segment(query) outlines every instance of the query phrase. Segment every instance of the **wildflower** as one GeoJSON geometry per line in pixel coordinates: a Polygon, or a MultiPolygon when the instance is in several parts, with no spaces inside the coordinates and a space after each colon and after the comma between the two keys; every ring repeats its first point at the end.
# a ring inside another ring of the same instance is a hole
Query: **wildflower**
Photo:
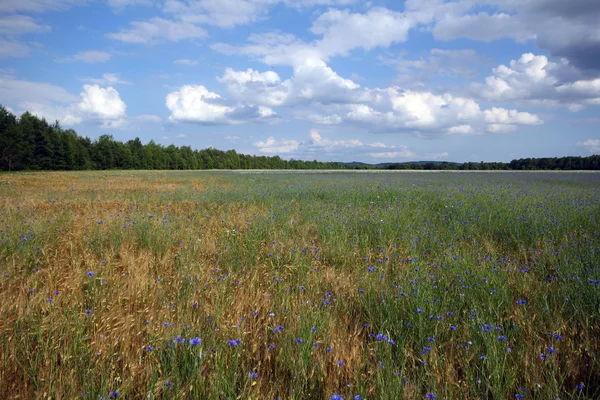
{"type": "Polygon", "coordinates": [[[541,360],[545,360],[547,356],[543,353],[541,353],[539,357],[541,360]]]}
{"type": "Polygon", "coordinates": [[[360,400],[362,399],[360,395],[355,395],[353,398],[353,400],[360,400]]]}
{"type": "Polygon", "coordinates": [[[313,327],[311,328],[312,332],[316,332],[317,330],[317,328],[315,327],[313,327]]]}
{"type": "Polygon", "coordinates": [[[523,305],[527,303],[527,301],[525,300],[519,300],[515,303],[518,305],[523,305]]]}
{"type": "Polygon", "coordinates": [[[85,309],[85,314],[89,316],[92,315],[93,311],[91,309],[87,309],[86,311],[85,309]]]}
{"type": "Polygon", "coordinates": [[[240,340],[242,339],[232,339],[228,341],[228,345],[231,347],[234,347],[240,345],[242,341],[240,340]]]}
{"type": "Polygon", "coordinates": [[[294,340],[296,341],[294,342],[299,343],[303,343],[304,342],[303,339],[299,338],[294,340]]]}
{"type": "Polygon", "coordinates": [[[559,340],[563,339],[563,336],[556,333],[553,334],[554,339],[559,340]]]}
{"type": "Polygon", "coordinates": [[[583,390],[585,387],[586,386],[582,383],[580,383],[576,386],[575,391],[579,392],[583,391],[583,390]]]}
{"type": "Polygon", "coordinates": [[[341,367],[345,366],[345,364],[342,360],[338,360],[338,366],[341,367]]]}
{"type": "Polygon", "coordinates": [[[173,343],[184,343],[185,341],[185,339],[180,336],[177,336],[177,337],[173,339],[173,343]]]}
{"type": "Polygon", "coordinates": [[[424,310],[420,309],[417,309],[416,312],[419,313],[424,313],[424,310]]]}
{"type": "Polygon", "coordinates": [[[333,394],[330,399],[333,400],[344,400],[342,396],[338,394],[333,394]]]}
{"type": "Polygon", "coordinates": [[[481,359],[479,360],[486,360],[487,358],[484,354],[480,354],[479,358],[481,359]]]}
{"type": "Polygon", "coordinates": [[[524,399],[524,395],[520,394],[521,393],[516,393],[515,396],[516,399],[524,399]]]}
{"type": "Polygon", "coordinates": [[[253,379],[257,379],[259,375],[258,372],[248,372],[248,376],[249,378],[255,380],[253,379]]]}
{"type": "Polygon", "coordinates": [[[272,343],[270,346],[269,344],[269,349],[275,349],[275,347],[272,343]]]}
{"type": "Polygon", "coordinates": [[[168,388],[172,388],[174,385],[171,381],[167,380],[165,383],[165,384],[168,388]]]}
{"type": "Polygon", "coordinates": [[[149,345],[145,347],[145,350],[149,352],[153,351],[156,349],[154,348],[156,347],[152,346],[149,345]]]}
{"type": "Polygon", "coordinates": [[[457,328],[455,327],[457,326],[451,325],[450,324],[450,328],[452,331],[456,331],[457,328]]]}
{"type": "Polygon", "coordinates": [[[328,347],[327,346],[326,350],[328,353],[332,352],[332,348],[328,347]]]}
{"type": "Polygon", "coordinates": [[[48,303],[52,303],[50,304],[54,303],[55,300],[53,298],[49,298],[45,301],[48,303]]]}
{"type": "Polygon", "coordinates": [[[88,277],[93,277],[95,274],[95,272],[93,271],[88,271],[87,273],[88,277]]]}
{"type": "Polygon", "coordinates": [[[202,339],[198,337],[196,337],[189,340],[189,344],[192,346],[194,346],[198,345],[202,343],[202,339]]]}
{"type": "Polygon", "coordinates": [[[118,390],[116,391],[110,392],[109,394],[109,398],[113,399],[118,397],[118,390]]]}
{"type": "Polygon", "coordinates": [[[498,340],[505,341],[509,340],[505,337],[506,336],[500,335],[496,338],[498,338],[498,340]]]}
{"type": "Polygon", "coordinates": [[[433,393],[427,392],[425,398],[428,399],[434,399],[438,397],[433,393]]]}
{"type": "Polygon", "coordinates": [[[556,351],[553,346],[549,346],[551,347],[548,347],[548,352],[551,354],[555,354],[556,352],[556,351]]]}
{"type": "Polygon", "coordinates": [[[273,332],[276,333],[280,331],[284,330],[284,326],[282,326],[280,325],[273,329],[273,332]]]}

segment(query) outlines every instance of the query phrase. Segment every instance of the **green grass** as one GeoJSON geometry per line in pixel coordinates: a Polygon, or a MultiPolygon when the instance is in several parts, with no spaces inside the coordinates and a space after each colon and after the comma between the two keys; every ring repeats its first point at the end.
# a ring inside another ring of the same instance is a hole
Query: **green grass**
{"type": "Polygon", "coordinates": [[[329,399],[335,392],[347,399],[359,395],[367,399],[424,398],[427,393],[449,399],[514,398],[518,394],[534,399],[592,399],[600,397],[600,227],[600,173],[318,173],[148,172],[10,174],[11,184],[0,187],[0,295],[0,398],[97,398],[118,390],[121,398],[252,398],[329,399]],[[193,347],[188,340],[200,336],[202,343],[193,347]],[[241,339],[240,345],[229,346],[231,339],[241,339]]]}

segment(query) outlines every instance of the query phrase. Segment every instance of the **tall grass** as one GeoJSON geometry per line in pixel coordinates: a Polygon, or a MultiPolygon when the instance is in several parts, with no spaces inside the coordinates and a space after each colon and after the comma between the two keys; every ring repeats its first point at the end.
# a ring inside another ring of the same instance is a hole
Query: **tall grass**
{"type": "Polygon", "coordinates": [[[600,397],[600,174],[564,173],[245,174],[217,172],[86,172],[82,173],[39,173],[2,175],[10,183],[0,186],[0,398],[182,398],[328,399],[333,395],[377,399],[430,397],[460,399],[498,398],[593,399],[600,397]]]}

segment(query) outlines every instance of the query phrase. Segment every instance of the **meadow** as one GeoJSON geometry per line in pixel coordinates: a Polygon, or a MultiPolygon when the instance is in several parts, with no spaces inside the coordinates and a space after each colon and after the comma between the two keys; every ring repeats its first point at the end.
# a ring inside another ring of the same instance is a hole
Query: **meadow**
{"type": "Polygon", "coordinates": [[[76,398],[175,399],[600,399],[600,173],[501,172],[298,173],[177,172],[94,172],[0,173],[0,399],[69,399],[76,398]]]}

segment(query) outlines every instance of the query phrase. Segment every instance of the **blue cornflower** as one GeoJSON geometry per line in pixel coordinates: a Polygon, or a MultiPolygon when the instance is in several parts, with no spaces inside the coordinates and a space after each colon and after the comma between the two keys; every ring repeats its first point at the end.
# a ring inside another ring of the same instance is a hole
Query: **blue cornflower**
{"type": "Polygon", "coordinates": [[[419,313],[424,313],[424,310],[420,309],[417,309],[416,312],[419,313]]]}
{"type": "Polygon", "coordinates": [[[240,345],[242,341],[240,340],[242,339],[233,339],[228,341],[228,345],[231,347],[234,347],[240,345]]]}
{"type": "Polygon", "coordinates": [[[563,339],[563,336],[556,333],[553,334],[554,339],[559,340],[563,339]]]}
{"type": "Polygon", "coordinates": [[[423,352],[422,350],[421,354],[429,353],[427,352],[431,351],[431,348],[426,346],[424,347],[423,348],[423,352]]]}
{"type": "Polygon", "coordinates": [[[580,383],[576,386],[575,391],[579,392],[582,391],[583,391],[583,390],[585,387],[586,386],[582,383],[580,383]]]}
{"type": "Polygon", "coordinates": [[[93,311],[91,309],[87,309],[86,311],[85,309],[85,314],[89,316],[92,315],[93,311]]]}
{"type": "Polygon", "coordinates": [[[54,303],[55,300],[53,298],[49,298],[45,301],[48,303],[54,303]]]}
{"type": "Polygon", "coordinates": [[[523,305],[527,303],[527,301],[525,300],[519,300],[515,303],[518,305],[523,305]]]}
{"type": "Polygon", "coordinates": [[[148,346],[145,347],[145,350],[150,352],[153,351],[154,351],[155,347],[153,346],[148,345],[148,346]]]}
{"type": "Polygon", "coordinates": [[[556,352],[556,351],[553,346],[549,346],[551,347],[548,347],[548,352],[551,354],[555,354],[556,352]]]}
{"type": "Polygon", "coordinates": [[[202,339],[198,337],[196,337],[189,340],[189,344],[193,346],[198,345],[202,343],[202,339]]]}
{"type": "Polygon", "coordinates": [[[276,333],[281,331],[284,330],[284,326],[282,326],[280,325],[273,329],[273,332],[276,333]]]}
{"type": "Polygon", "coordinates": [[[110,392],[109,394],[109,398],[113,399],[118,397],[118,392],[119,394],[118,390],[116,391],[110,392]]]}
{"type": "Polygon", "coordinates": [[[303,343],[304,342],[303,339],[299,338],[294,340],[296,341],[294,342],[299,343],[303,343]]]}
{"type": "Polygon", "coordinates": [[[353,398],[353,400],[362,400],[361,396],[359,395],[355,395],[353,398]]]}
{"type": "Polygon", "coordinates": [[[165,385],[169,388],[173,387],[175,385],[170,381],[168,379],[165,383],[165,385]]]}
{"type": "Polygon", "coordinates": [[[332,352],[332,348],[328,347],[327,346],[326,350],[328,353],[332,352]]]}
{"type": "Polygon", "coordinates": [[[317,328],[315,327],[313,327],[311,328],[312,332],[316,332],[317,330],[317,328]]]}
{"type": "Polygon", "coordinates": [[[547,356],[543,353],[541,353],[539,357],[541,360],[545,360],[547,356]]]}
{"type": "Polygon", "coordinates": [[[177,336],[177,337],[173,339],[173,343],[184,343],[185,341],[185,339],[180,336],[177,336]]]}
{"type": "Polygon", "coordinates": [[[258,372],[248,372],[248,377],[251,379],[257,379],[259,375],[258,372]]]}
{"type": "Polygon", "coordinates": [[[93,271],[88,271],[87,273],[88,277],[93,277],[95,274],[95,272],[93,271]]]}
{"type": "Polygon", "coordinates": [[[425,399],[434,399],[438,397],[433,393],[428,392],[425,397],[427,398],[425,399]]]}
{"type": "Polygon", "coordinates": [[[342,360],[338,360],[338,366],[341,367],[345,366],[345,364],[342,360]]]}
{"type": "Polygon", "coordinates": [[[524,395],[520,394],[521,393],[516,393],[515,396],[516,399],[524,399],[524,395]]]}
{"type": "Polygon", "coordinates": [[[456,331],[457,328],[455,327],[457,326],[451,325],[450,324],[450,328],[452,331],[456,331]]]}
{"type": "Polygon", "coordinates": [[[505,337],[506,336],[501,335],[500,334],[497,338],[502,341],[506,341],[509,339],[505,337]]]}
{"type": "Polygon", "coordinates": [[[330,399],[333,400],[344,400],[342,396],[338,394],[333,394],[330,399]]]}

